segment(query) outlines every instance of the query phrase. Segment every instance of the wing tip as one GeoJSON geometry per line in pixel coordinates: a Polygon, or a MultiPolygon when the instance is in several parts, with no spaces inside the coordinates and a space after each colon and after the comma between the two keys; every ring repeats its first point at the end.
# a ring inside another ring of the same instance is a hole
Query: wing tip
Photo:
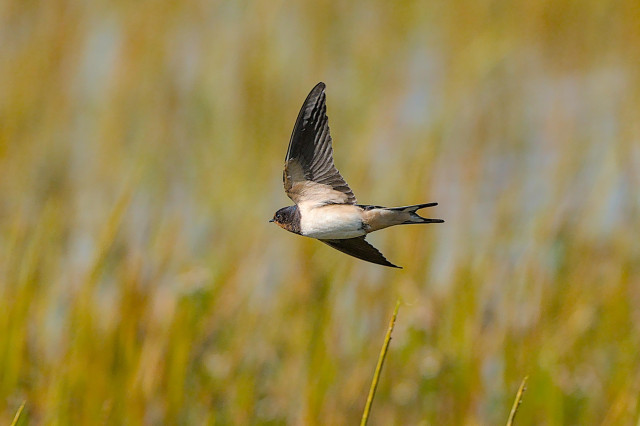
{"type": "Polygon", "coordinates": [[[307,100],[309,100],[317,97],[323,94],[325,89],[328,87],[322,82],[320,82],[314,86],[313,87],[309,93],[309,96],[307,96],[307,100]]]}
{"type": "Polygon", "coordinates": [[[371,263],[392,268],[399,269],[403,269],[403,267],[396,265],[390,262],[385,258],[384,257],[384,262],[378,262],[370,260],[360,258],[360,260],[371,263]]]}
{"type": "Polygon", "coordinates": [[[403,267],[396,265],[392,263],[381,253],[376,249],[380,254],[382,257],[379,262],[363,259],[362,260],[368,261],[372,263],[380,265],[398,269],[403,269],[403,267]]]}
{"type": "Polygon", "coordinates": [[[403,267],[396,265],[392,263],[387,259],[383,255],[384,262],[386,263],[380,263],[381,265],[390,267],[399,269],[403,269],[403,267]]]}

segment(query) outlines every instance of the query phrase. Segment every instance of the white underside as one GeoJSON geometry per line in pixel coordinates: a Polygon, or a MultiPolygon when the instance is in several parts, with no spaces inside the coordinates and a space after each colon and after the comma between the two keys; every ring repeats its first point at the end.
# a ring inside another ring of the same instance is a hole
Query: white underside
{"type": "Polygon", "coordinates": [[[303,205],[299,205],[301,216],[301,235],[319,239],[346,239],[358,237],[367,234],[362,227],[362,210],[356,206],[350,205],[328,205],[317,207],[303,205]]]}

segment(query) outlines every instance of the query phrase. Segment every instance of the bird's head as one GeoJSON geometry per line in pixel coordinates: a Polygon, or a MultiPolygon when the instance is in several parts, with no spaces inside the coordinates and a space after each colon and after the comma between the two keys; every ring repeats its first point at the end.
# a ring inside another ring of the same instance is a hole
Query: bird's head
{"type": "Polygon", "coordinates": [[[292,206],[286,207],[280,209],[275,213],[273,217],[269,222],[273,222],[284,229],[296,233],[300,233],[300,213],[296,205],[292,206]]]}

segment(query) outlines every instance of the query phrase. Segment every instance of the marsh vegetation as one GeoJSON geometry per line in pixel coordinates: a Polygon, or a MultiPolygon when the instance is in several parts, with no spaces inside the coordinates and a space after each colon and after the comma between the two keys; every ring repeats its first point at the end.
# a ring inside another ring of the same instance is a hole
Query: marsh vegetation
{"type": "Polygon", "coordinates": [[[640,371],[640,15],[635,1],[393,2],[166,1],[98,2],[5,0],[0,7],[0,423],[9,424],[24,401],[21,424],[256,424],[355,424],[360,418],[390,314],[397,298],[403,303],[377,390],[370,424],[504,424],[523,376],[530,376],[516,424],[635,424],[639,419],[640,371]],[[355,260],[315,241],[291,235],[266,222],[286,202],[280,177],[289,136],[302,100],[317,81],[325,81],[336,164],[361,202],[395,206],[437,200],[434,216],[446,219],[446,224],[381,231],[370,238],[402,272],[355,260]]]}

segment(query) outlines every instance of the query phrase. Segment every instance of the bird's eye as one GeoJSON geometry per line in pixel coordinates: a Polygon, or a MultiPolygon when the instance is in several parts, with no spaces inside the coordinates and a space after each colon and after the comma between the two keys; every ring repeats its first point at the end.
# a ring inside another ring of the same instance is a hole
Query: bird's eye
{"type": "Polygon", "coordinates": [[[277,220],[281,220],[282,217],[281,214],[277,214],[276,217],[277,220]]]}

